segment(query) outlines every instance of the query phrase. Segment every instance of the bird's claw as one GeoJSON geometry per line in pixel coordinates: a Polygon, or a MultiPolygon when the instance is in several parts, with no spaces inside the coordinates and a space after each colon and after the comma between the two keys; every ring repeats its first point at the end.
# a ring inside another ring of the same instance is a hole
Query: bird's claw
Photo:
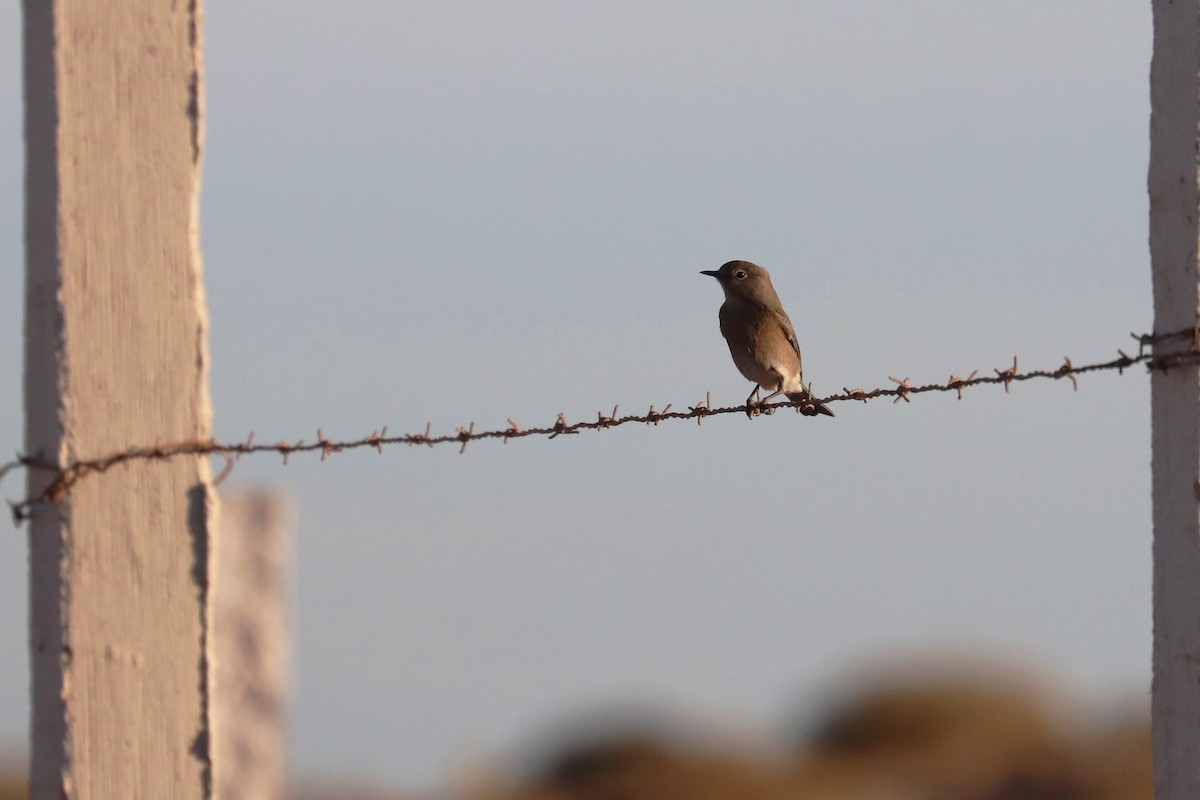
{"type": "Polygon", "coordinates": [[[753,419],[754,417],[767,411],[761,407],[761,385],[756,385],[755,389],[746,400],[746,412],[748,419],[753,419]]]}

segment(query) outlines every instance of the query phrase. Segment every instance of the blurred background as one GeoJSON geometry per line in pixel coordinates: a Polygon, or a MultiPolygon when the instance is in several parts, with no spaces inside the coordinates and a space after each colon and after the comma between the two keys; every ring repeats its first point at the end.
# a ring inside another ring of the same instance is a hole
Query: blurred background
{"type": "MultiPolygon", "coordinates": [[[[716,328],[720,289],[697,272],[740,257],[766,266],[796,326],[815,393],[890,385],[889,374],[923,383],[1019,363],[1031,368],[1112,358],[1152,324],[1146,225],[1150,6],[1109,0],[982,2],[851,0],[737,3],[218,2],[205,3],[207,129],[202,216],[217,436],[261,441],[423,430],[589,419],[599,410],[740,403],[749,391],[716,328]]],[[[619,429],[558,439],[336,454],[332,458],[243,458],[224,486],[277,485],[296,504],[295,649],[290,771],[301,796],[421,796],[452,792],[502,797],[1142,797],[1150,791],[1144,713],[1150,682],[1149,382],[1139,370],[1050,382],[838,407],[836,420],[784,414],[619,429]]],[[[22,153],[19,7],[0,8],[0,213],[0,448],[21,450],[22,153]]],[[[12,530],[0,546],[0,744],[20,772],[28,727],[25,532],[12,530]]],[[[17,500],[22,480],[9,478],[0,491],[17,500]]]]}

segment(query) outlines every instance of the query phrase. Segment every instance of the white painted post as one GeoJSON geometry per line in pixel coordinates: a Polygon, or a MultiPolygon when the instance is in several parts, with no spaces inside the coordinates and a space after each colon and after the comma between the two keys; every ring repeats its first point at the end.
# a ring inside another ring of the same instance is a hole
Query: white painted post
{"type": "MultiPolygon", "coordinates": [[[[26,166],[26,451],[56,464],[142,445],[208,438],[211,417],[207,387],[206,316],[198,241],[198,199],[202,148],[200,1],[124,0],[115,4],[78,0],[27,0],[23,3],[26,166]]],[[[206,458],[182,457],[168,461],[136,462],[84,478],[58,504],[36,508],[30,524],[32,715],[31,797],[80,800],[187,800],[212,797],[208,689],[209,552],[215,507],[206,458]]],[[[29,489],[39,492],[47,477],[33,469],[29,489]]]]}
{"type": "MultiPolygon", "coordinates": [[[[1153,738],[1155,795],[1158,800],[1193,800],[1200,797],[1200,370],[1194,364],[1154,373],[1151,379],[1152,405],[1154,560],[1153,738]]],[[[1155,311],[1154,331],[1159,334],[1195,328],[1200,321],[1200,256],[1197,245],[1200,234],[1200,174],[1197,157],[1200,140],[1200,0],[1153,0],[1154,46],[1151,73],[1150,237],[1155,311]]],[[[1154,345],[1155,356],[1186,350],[1192,342],[1174,339],[1154,345]]]]}
{"type": "Polygon", "coordinates": [[[286,731],[291,684],[291,632],[289,593],[291,583],[293,514],[289,503],[276,493],[263,490],[246,490],[230,493],[222,491],[219,530],[215,551],[220,577],[213,585],[213,651],[214,669],[212,715],[216,796],[224,800],[280,800],[286,792],[286,731]]]}

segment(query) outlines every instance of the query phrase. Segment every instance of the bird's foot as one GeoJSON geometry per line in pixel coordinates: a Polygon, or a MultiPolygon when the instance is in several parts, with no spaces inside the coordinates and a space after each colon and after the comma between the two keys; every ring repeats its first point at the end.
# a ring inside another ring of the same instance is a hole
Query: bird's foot
{"type": "Polygon", "coordinates": [[[746,401],[746,413],[749,420],[764,412],[760,407],[760,399],[761,385],[756,385],[755,389],[748,397],[746,401]]]}

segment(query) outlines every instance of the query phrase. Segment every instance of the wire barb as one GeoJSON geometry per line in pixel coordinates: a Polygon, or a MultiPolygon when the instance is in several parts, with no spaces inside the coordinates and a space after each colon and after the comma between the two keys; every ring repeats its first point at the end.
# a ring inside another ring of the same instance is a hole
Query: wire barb
{"type": "Polygon", "coordinates": [[[379,454],[383,454],[383,441],[386,437],[388,426],[384,425],[379,432],[373,433],[370,443],[374,445],[379,454]]]}
{"type": "Polygon", "coordinates": [[[947,386],[956,390],[958,400],[963,400],[963,389],[972,384],[978,374],[978,370],[974,370],[967,378],[955,377],[952,373],[947,383],[947,386]]]}
{"type": "Polygon", "coordinates": [[[221,454],[225,461],[225,465],[221,471],[212,480],[213,487],[220,486],[232,471],[237,458],[226,453],[221,454]]]}
{"type": "Polygon", "coordinates": [[[911,379],[907,377],[902,380],[889,375],[889,379],[899,385],[892,391],[896,396],[893,402],[893,406],[902,400],[907,403],[911,403],[909,396],[912,390],[909,384],[911,379]]]}
{"type": "Polygon", "coordinates": [[[577,434],[581,425],[572,426],[567,423],[564,412],[559,412],[557,419],[551,431],[550,439],[553,439],[560,435],[569,434],[577,434]]]}
{"type": "Polygon", "coordinates": [[[1119,375],[1123,375],[1124,369],[1132,365],[1142,358],[1140,355],[1138,359],[1133,359],[1121,350],[1118,348],[1118,353],[1120,357],[1117,361],[1117,370],[1119,375]]]}
{"type": "Polygon", "coordinates": [[[706,396],[704,400],[698,402],[696,406],[689,406],[689,415],[694,416],[698,426],[702,425],[703,419],[709,412],[711,408],[711,392],[706,392],[706,396]]]}
{"type": "Polygon", "coordinates": [[[1017,356],[1013,356],[1013,363],[1011,367],[1004,370],[994,370],[999,378],[1003,381],[1005,389],[1005,394],[1009,393],[1011,384],[1018,374],[1018,363],[1017,356]]]}
{"type": "Polygon", "coordinates": [[[459,435],[458,438],[462,443],[459,452],[460,455],[465,453],[467,446],[474,436],[475,427],[475,423],[473,420],[466,429],[459,427],[456,429],[459,435]]]}
{"type": "Polygon", "coordinates": [[[1075,369],[1069,356],[1064,356],[1064,365],[1058,369],[1058,377],[1067,376],[1071,381],[1073,386],[1073,390],[1077,392],[1079,388],[1078,381],[1075,375],[1075,369]]]}

